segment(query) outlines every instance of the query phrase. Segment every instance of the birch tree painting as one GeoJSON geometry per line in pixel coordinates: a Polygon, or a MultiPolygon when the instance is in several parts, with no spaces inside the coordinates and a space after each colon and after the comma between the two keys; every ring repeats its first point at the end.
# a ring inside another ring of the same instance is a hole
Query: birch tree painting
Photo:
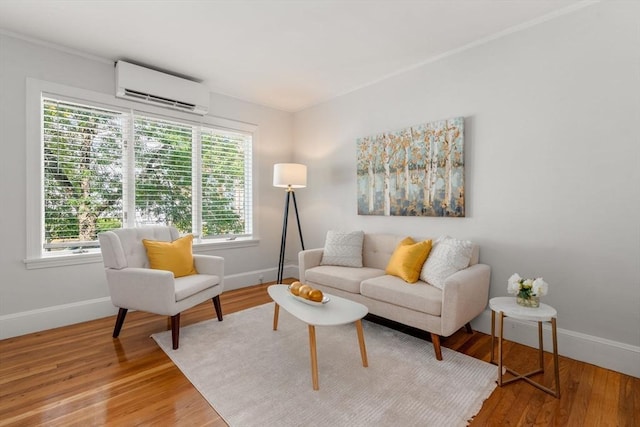
{"type": "Polygon", "coordinates": [[[439,216],[464,217],[464,117],[458,117],[428,123],[393,132],[389,132],[357,139],[357,161],[358,214],[363,215],[407,216],[439,216]]]}

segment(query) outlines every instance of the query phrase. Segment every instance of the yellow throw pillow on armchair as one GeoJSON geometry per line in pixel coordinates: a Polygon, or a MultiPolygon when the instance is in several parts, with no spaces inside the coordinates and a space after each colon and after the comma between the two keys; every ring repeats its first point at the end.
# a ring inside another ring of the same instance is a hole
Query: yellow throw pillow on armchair
{"type": "Polygon", "coordinates": [[[416,243],[412,238],[408,237],[399,242],[386,268],[386,274],[397,276],[409,283],[417,283],[424,263],[428,256],[432,246],[432,240],[427,240],[416,243]]]}
{"type": "Polygon", "coordinates": [[[151,269],[167,270],[173,272],[175,278],[197,274],[194,264],[192,249],[193,235],[187,235],[172,242],[160,241],[155,241],[143,239],[141,243],[145,246],[151,269]]]}

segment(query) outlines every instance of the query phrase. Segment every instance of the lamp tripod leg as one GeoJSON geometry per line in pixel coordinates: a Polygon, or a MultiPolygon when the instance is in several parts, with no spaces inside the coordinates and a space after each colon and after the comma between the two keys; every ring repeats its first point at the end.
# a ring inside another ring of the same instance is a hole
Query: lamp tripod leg
{"type": "Polygon", "coordinates": [[[302,250],[306,250],[304,245],[302,232],[299,218],[297,204],[296,200],[295,193],[296,192],[292,191],[291,192],[293,199],[294,207],[297,223],[297,225],[299,233],[301,245],[302,250]]]}
{"type": "Polygon", "coordinates": [[[276,283],[281,285],[283,277],[284,261],[285,255],[286,239],[288,220],[288,213],[290,201],[290,193],[291,192],[287,191],[285,197],[285,202],[283,223],[283,227],[282,231],[280,253],[279,262],[278,266],[277,279],[276,283]]]}

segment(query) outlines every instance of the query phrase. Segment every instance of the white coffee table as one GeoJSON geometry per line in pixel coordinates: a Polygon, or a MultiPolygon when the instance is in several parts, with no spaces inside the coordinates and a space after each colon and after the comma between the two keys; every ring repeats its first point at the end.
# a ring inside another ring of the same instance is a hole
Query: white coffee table
{"type": "Polygon", "coordinates": [[[498,385],[502,386],[518,380],[523,380],[545,392],[546,392],[560,399],[559,373],[556,320],[557,314],[556,309],[546,304],[541,304],[536,308],[524,307],[517,304],[515,297],[496,297],[489,300],[489,304],[491,311],[491,363],[498,365],[498,385]],[[539,368],[526,374],[521,374],[505,366],[504,370],[515,376],[507,380],[503,379],[503,334],[505,317],[528,321],[534,321],[538,323],[539,359],[539,368]],[[533,375],[544,372],[543,330],[542,325],[543,321],[551,323],[553,350],[555,389],[548,388],[529,378],[533,375]],[[495,337],[495,316],[497,312],[499,316],[498,360],[494,360],[495,337]]]}
{"type": "Polygon", "coordinates": [[[312,381],[314,391],[319,389],[316,345],[315,326],[336,326],[355,322],[363,367],[368,366],[363,330],[361,320],[368,312],[368,308],[361,304],[333,295],[326,295],[331,301],[320,305],[309,305],[301,301],[296,300],[290,293],[287,285],[270,285],[268,289],[268,293],[275,303],[273,330],[277,330],[278,323],[279,307],[283,308],[289,313],[303,322],[308,324],[310,349],[312,381]]]}

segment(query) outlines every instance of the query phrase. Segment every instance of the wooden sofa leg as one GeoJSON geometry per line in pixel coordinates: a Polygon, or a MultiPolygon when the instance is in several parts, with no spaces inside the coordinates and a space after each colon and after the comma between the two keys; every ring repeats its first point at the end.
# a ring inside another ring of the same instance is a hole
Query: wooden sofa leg
{"type": "Polygon", "coordinates": [[[214,307],[216,312],[217,318],[220,322],[221,321],[223,320],[220,300],[220,296],[218,295],[212,298],[212,299],[214,307]]]}
{"type": "Polygon", "coordinates": [[[180,319],[180,313],[177,314],[171,317],[171,322],[172,340],[173,348],[174,350],[178,349],[179,345],[179,339],[180,319]]]}
{"type": "Polygon", "coordinates": [[[468,322],[465,324],[466,332],[469,334],[473,334],[473,330],[471,325],[470,322],[468,322]]]}
{"type": "Polygon", "coordinates": [[[113,338],[117,338],[119,335],[125,319],[128,309],[123,308],[119,308],[119,311],[117,317],[116,322],[113,333],[113,338]]]}
{"type": "Polygon", "coordinates": [[[432,333],[431,334],[431,338],[437,360],[441,361],[442,360],[442,356],[440,343],[440,339],[439,335],[432,333]]]}

